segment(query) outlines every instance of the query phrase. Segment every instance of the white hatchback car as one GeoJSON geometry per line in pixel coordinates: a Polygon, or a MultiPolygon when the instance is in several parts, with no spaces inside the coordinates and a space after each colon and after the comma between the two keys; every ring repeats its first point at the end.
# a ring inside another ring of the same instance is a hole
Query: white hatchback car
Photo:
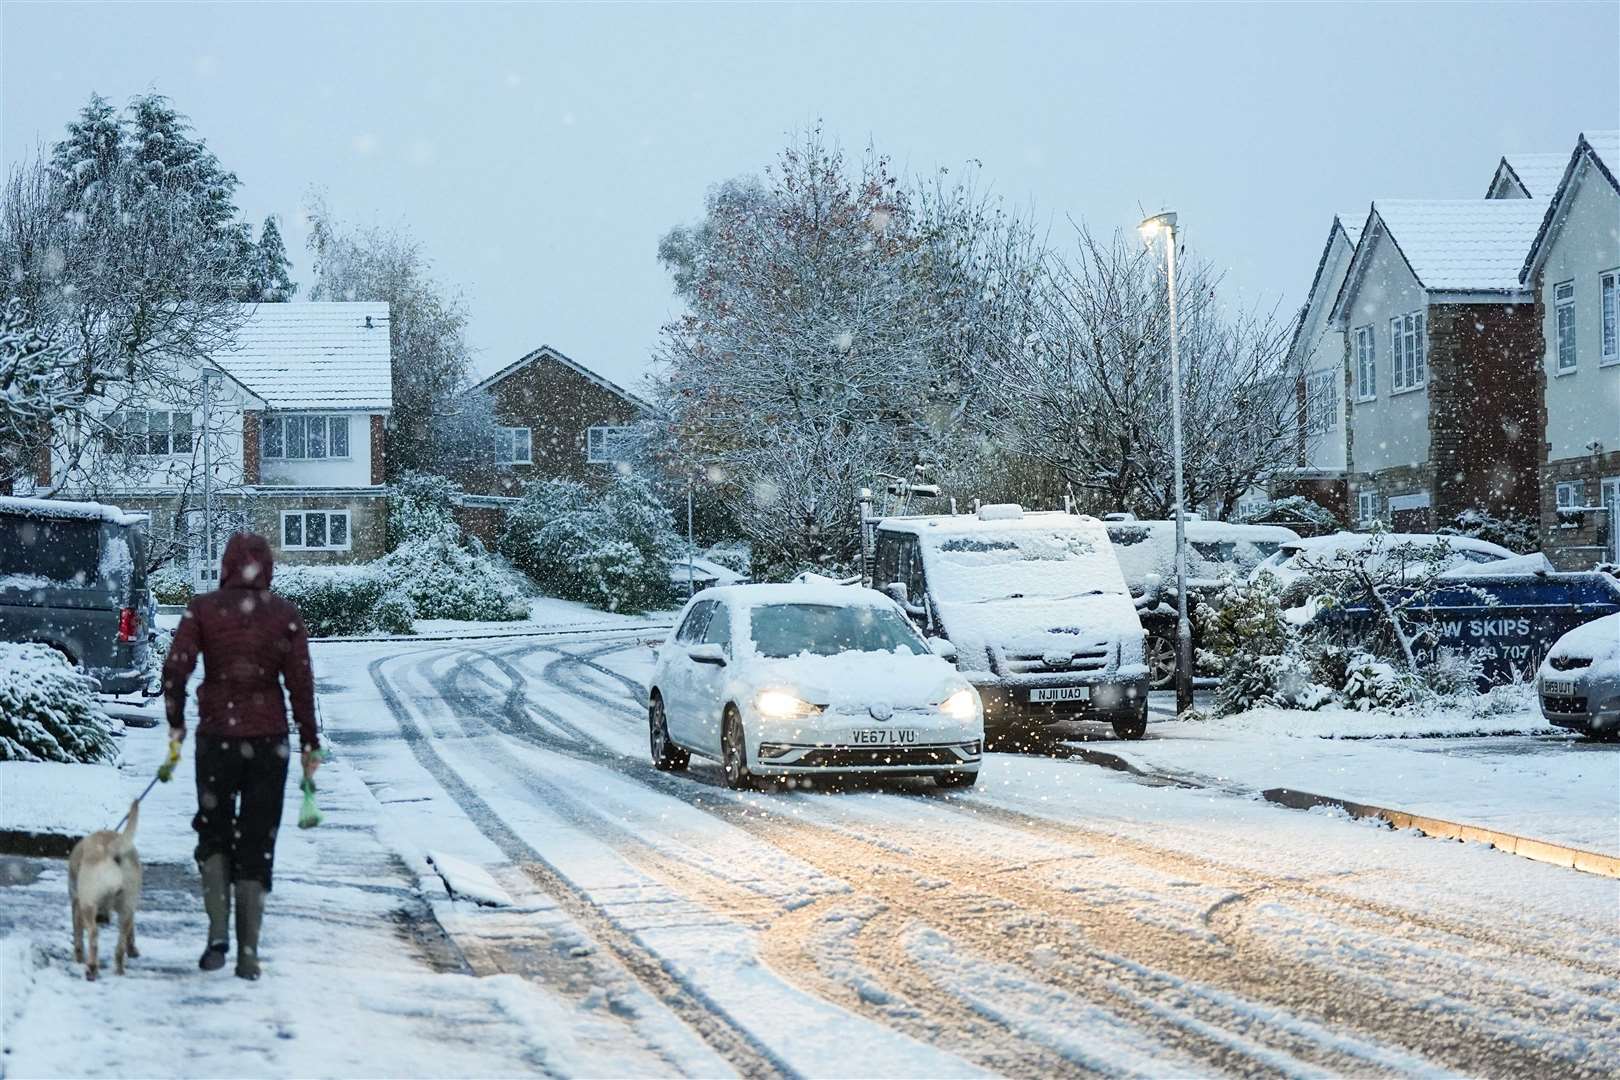
{"type": "Polygon", "coordinates": [[[983,709],[978,693],[944,656],[937,655],[893,600],[873,590],[847,586],[756,584],[708,589],[693,597],[679,615],[674,633],[660,650],[649,691],[649,734],[652,759],[659,770],[684,770],[692,753],[722,762],[728,787],[745,789],[759,777],[843,773],[931,775],[943,786],[969,786],[977,780],[983,745],[983,709]]]}

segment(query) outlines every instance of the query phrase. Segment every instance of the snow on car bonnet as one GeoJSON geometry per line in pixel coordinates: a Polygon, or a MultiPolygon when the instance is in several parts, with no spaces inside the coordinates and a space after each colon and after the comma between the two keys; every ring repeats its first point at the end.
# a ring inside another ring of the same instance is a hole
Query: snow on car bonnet
{"type": "Polygon", "coordinates": [[[1559,678],[1558,673],[1547,664],[1550,660],[1568,658],[1587,659],[1599,664],[1613,657],[1620,656],[1620,614],[1612,614],[1581,625],[1563,635],[1553,646],[1541,668],[1542,677],[1559,678]]]}

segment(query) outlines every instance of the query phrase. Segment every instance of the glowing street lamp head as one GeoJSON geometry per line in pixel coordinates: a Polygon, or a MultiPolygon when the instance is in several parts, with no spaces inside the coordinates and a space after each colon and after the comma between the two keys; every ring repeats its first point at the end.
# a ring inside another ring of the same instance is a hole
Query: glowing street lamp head
{"type": "Polygon", "coordinates": [[[1139,230],[1145,241],[1151,242],[1160,232],[1167,231],[1174,232],[1177,220],[1176,212],[1165,212],[1145,218],[1140,225],[1139,230]]]}

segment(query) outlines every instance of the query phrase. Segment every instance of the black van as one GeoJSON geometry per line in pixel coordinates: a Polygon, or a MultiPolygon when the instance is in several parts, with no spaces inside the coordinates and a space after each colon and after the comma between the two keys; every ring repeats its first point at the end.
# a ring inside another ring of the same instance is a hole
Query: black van
{"type": "Polygon", "coordinates": [[[113,505],[0,496],[0,641],[43,643],[55,648],[100,683],[103,694],[126,694],[144,690],[153,604],[146,583],[146,515],[126,514],[113,505]]]}

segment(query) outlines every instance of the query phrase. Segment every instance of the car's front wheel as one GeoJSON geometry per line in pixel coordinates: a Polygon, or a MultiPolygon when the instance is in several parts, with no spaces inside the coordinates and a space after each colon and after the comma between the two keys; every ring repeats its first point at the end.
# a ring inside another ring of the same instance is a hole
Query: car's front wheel
{"type": "Polygon", "coordinates": [[[689,763],[689,754],[670,740],[664,703],[661,695],[654,693],[649,704],[649,732],[651,760],[657,770],[664,771],[684,771],[689,763]]]}
{"type": "Polygon", "coordinates": [[[727,787],[736,790],[747,790],[753,787],[754,779],[748,767],[746,745],[741,719],[735,708],[728,707],[723,718],[722,737],[722,762],[727,787]]]}

